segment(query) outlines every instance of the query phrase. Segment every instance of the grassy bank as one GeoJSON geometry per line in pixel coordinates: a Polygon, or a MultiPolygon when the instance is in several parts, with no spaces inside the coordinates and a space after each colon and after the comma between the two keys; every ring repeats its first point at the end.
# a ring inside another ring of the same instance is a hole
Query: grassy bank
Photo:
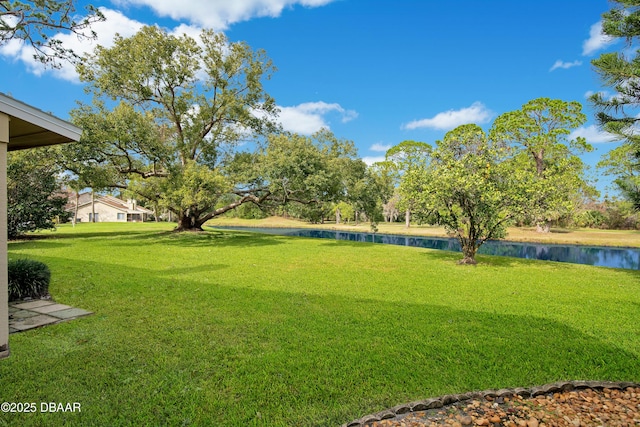
{"type": "Polygon", "coordinates": [[[576,265],[481,256],[479,267],[457,266],[459,254],[415,248],[216,231],[196,234],[171,234],[169,224],[80,224],[74,229],[65,226],[45,239],[9,243],[10,257],[28,257],[46,262],[52,270],[51,291],[56,301],[93,311],[94,316],[10,336],[11,357],[0,362],[0,400],[22,402],[81,402],[83,412],[63,414],[0,414],[0,425],[105,425],[334,426],[393,405],[431,396],[491,388],[529,386],[568,379],[640,380],[640,273],[576,265]]]}
{"type": "MultiPolygon", "coordinates": [[[[640,231],[634,230],[567,229],[555,228],[549,233],[537,233],[534,228],[510,227],[505,240],[528,242],[534,242],[558,244],[572,244],[596,246],[640,247],[640,231]]],[[[353,223],[345,224],[326,223],[322,224],[311,224],[307,222],[277,217],[270,217],[258,220],[251,220],[227,217],[220,217],[206,223],[211,226],[216,225],[262,227],[322,228],[349,231],[370,232],[370,223],[361,223],[357,225],[353,223]]],[[[378,228],[378,233],[408,235],[445,237],[446,233],[443,227],[412,224],[410,228],[406,228],[404,223],[379,223],[378,228]]]]}

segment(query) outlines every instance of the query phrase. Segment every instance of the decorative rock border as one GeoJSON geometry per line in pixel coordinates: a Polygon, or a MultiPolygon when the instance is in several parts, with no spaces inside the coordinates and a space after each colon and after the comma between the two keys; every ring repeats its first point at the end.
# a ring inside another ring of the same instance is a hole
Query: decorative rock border
{"type": "Polygon", "coordinates": [[[412,402],[406,404],[398,405],[392,408],[374,414],[370,414],[343,425],[340,427],[364,427],[371,423],[393,418],[413,412],[425,411],[431,409],[435,409],[456,403],[474,399],[499,398],[509,397],[517,395],[525,398],[575,390],[586,389],[602,390],[603,389],[614,389],[621,390],[631,387],[640,387],[640,383],[626,382],[594,381],[570,381],[566,382],[558,382],[530,388],[517,388],[509,389],[489,390],[459,394],[449,395],[412,402]]]}

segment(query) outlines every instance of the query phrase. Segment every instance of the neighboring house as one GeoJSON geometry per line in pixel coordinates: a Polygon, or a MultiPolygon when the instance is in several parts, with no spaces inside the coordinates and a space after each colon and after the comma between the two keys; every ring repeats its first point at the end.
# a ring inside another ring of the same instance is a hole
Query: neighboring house
{"type": "MultiPolygon", "coordinates": [[[[141,222],[149,220],[153,216],[154,212],[143,207],[137,206],[136,201],[130,199],[126,201],[111,196],[93,195],[94,200],[92,202],[92,193],[80,193],[78,200],[77,222],[141,222]]],[[[68,203],[65,208],[73,217],[76,207],[76,199],[74,195],[70,194],[68,199],[68,203]]]]}
{"type": "Polygon", "coordinates": [[[46,145],[66,143],[79,140],[82,130],[74,125],[42,111],[30,105],[26,104],[0,93],[0,358],[7,357],[9,353],[9,326],[7,254],[7,206],[6,193],[7,151],[26,149],[46,145]]]}

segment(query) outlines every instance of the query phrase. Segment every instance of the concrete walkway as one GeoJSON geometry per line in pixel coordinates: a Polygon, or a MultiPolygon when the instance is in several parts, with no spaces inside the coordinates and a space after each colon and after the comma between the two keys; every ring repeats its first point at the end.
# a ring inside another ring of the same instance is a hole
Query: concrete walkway
{"type": "Polygon", "coordinates": [[[50,300],[35,300],[27,302],[19,301],[9,303],[9,334],[36,328],[42,326],[61,322],[92,314],[92,312],[57,303],[50,300]]]}

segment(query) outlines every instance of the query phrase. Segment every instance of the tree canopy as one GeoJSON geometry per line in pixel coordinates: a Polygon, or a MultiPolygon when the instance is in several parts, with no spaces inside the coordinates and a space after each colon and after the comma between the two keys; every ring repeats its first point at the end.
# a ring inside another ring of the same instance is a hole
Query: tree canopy
{"type": "Polygon", "coordinates": [[[474,123],[460,126],[447,133],[432,152],[432,160],[429,165],[411,170],[406,176],[405,180],[410,181],[411,197],[416,201],[417,208],[429,211],[446,230],[459,241],[464,256],[460,262],[464,264],[476,264],[475,256],[478,249],[488,239],[504,237],[509,220],[519,213],[523,205],[522,192],[518,191],[519,183],[519,173],[508,160],[505,147],[490,141],[484,131],[474,123]]]}
{"type": "Polygon", "coordinates": [[[577,155],[593,149],[583,137],[569,139],[570,132],[587,121],[579,102],[568,102],[557,99],[539,98],[525,103],[520,110],[504,113],[494,121],[490,134],[490,139],[510,147],[514,156],[523,170],[529,172],[522,177],[528,179],[527,190],[529,202],[525,215],[537,226],[539,231],[549,231],[549,222],[574,211],[583,191],[591,191],[585,182],[584,175],[584,164],[577,155]]]}
{"type": "Polygon", "coordinates": [[[406,140],[388,149],[385,155],[385,160],[392,166],[393,174],[399,183],[397,190],[399,199],[398,208],[405,210],[405,227],[410,228],[411,214],[415,207],[415,201],[412,196],[414,189],[410,187],[412,179],[402,179],[404,175],[409,176],[414,170],[418,170],[425,167],[429,163],[431,152],[431,147],[428,143],[410,140],[406,140]]]}
{"type": "Polygon", "coordinates": [[[344,181],[354,174],[346,173],[356,165],[353,143],[335,138],[329,131],[321,131],[311,138],[282,132],[275,121],[278,112],[274,101],[264,90],[262,81],[269,78],[275,69],[263,50],[254,51],[243,42],[230,43],[223,34],[203,30],[198,41],[186,35],[177,38],[156,27],[146,27],[130,38],[117,37],[112,48],[99,47],[78,66],[79,75],[94,95],[93,104],[81,106],[72,112],[74,122],[85,130],[81,142],[64,147],[66,165],[84,181],[100,188],[126,188],[155,205],[173,212],[179,219],[178,230],[197,230],[208,220],[246,203],[261,205],[295,202],[317,207],[323,202],[338,200],[346,194],[344,181]]]}
{"type": "Polygon", "coordinates": [[[638,164],[640,157],[633,145],[627,143],[619,146],[611,150],[603,156],[597,166],[603,170],[603,175],[614,176],[614,183],[626,199],[633,201],[640,193],[640,168],[638,164]]]}
{"type": "Polygon", "coordinates": [[[622,172],[615,181],[625,197],[634,203],[636,209],[640,210],[640,188],[629,179],[628,170],[621,165],[621,168],[611,168],[611,162],[616,158],[621,161],[629,161],[629,154],[634,162],[626,164],[631,166],[636,175],[640,169],[640,134],[638,130],[640,99],[640,52],[635,45],[640,35],[640,0],[612,0],[614,7],[603,15],[603,33],[611,37],[626,41],[620,52],[605,52],[591,62],[606,87],[614,91],[613,95],[602,92],[592,95],[590,99],[597,111],[596,117],[600,126],[608,132],[618,137],[627,147],[602,160],[610,173],[622,172]],[[620,157],[621,151],[625,152],[625,156],[620,157]],[[635,49],[628,49],[632,45],[635,49]]]}
{"type": "Polygon", "coordinates": [[[104,20],[104,15],[96,8],[90,5],[86,7],[88,15],[82,19],[77,18],[75,0],[40,0],[36,1],[0,1],[0,46],[14,40],[18,40],[30,44],[34,50],[34,59],[55,68],[60,66],[60,60],[74,61],[79,59],[78,55],[70,49],[62,45],[62,41],[52,36],[52,32],[70,32],[81,38],[96,39],[96,34],[91,28],[92,24],[104,20]]]}
{"type": "MultiPolygon", "coordinates": [[[[541,98],[528,102],[519,110],[506,113],[498,117],[487,135],[482,128],[474,124],[462,125],[452,130],[432,149],[428,144],[420,143],[420,159],[401,172],[399,188],[402,196],[413,201],[414,208],[419,215],[441,225],[460,242],[463,254],[463,263],[474,264],[476,251],[486,240],[505,236],[507,225],[527,217],[539,225],[548,225],[549,221],[573,211],[583,194],[590,189],[584,177],[584,165],[576,154],[590,149],[583,138],[569,139],[570,132],[586,120],[579,103],[541,98]]],[[[416,143],[411,142],[410,147],[416,147],[416,143]]],[[[395,151],[405,152],[398,147],[395,151]]]]}

